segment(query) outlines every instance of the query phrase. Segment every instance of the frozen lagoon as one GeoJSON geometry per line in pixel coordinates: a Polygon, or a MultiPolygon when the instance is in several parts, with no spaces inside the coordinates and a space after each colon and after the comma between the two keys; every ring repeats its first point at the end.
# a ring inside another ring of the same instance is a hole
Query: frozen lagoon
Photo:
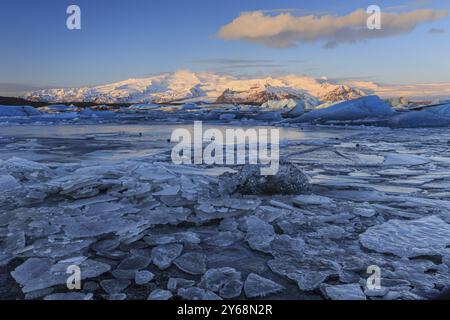
{"type": "Polygon", "coordinates": [[[0,280],[0,298],[144,299],[163,298],[204,299],[265,297],[275,299],[363,298],[368,299],[417,299],[432,298],[450,284],[450,191],[450,132],[446,129],[337,128],[312,126],[281,128],[281,157],[297,165],[311,178],[311,190],[301,195],[244,196],[217,192],[223,172],[239,168],[173,166],[170,161],[170,134],[178,125],[141,125],[0,126],[0,202],[0,280]],[[83,289],[77,293],[67,291],[65,268],[76,263],[84,270],[83,289]],[[367,266],[380,266],[383,289],[375,292],[366,288],[367,266]]]}

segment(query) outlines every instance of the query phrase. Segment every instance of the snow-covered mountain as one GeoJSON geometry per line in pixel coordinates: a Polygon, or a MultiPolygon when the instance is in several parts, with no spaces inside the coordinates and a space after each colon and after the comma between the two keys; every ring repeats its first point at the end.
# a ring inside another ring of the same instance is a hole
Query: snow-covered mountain
{"type": "Polygon", "coordinates": [[[369,90],[364,91],[356,87],[332,82],[325,79],[321,79],[291,75],[280,77],[252,78],[241,78],[225,75],[210,73],[195,73],[188,71],[180,71],[173,73],[167,73],[143,79],[131,79],[115,83],[90,87],[55,89],[48,89],[29,93],[24,98],[48,102],[82,102],[109,103],[163,103],[187,101],[191,102],[246,103],[261,104],[269,100],[278,100],[287,98],[312,99],[318,99],[324,102],[332,102],[357,98],[365,95],[369,90]]]}

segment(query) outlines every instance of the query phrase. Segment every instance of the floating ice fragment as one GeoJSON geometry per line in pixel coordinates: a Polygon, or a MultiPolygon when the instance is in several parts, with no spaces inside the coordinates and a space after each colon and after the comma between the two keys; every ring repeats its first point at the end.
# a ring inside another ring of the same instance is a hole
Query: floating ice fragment
{"type": "Polygon", "coordinates": [[[367,248],[382,253],[390,253],[402,257],[414,257],[424,255],[443,255],[446,247],[450,244],[450,225],[434,215],[416,220],[409,221],[395,220],[391,220],[385,223],[371,227],[361,234],[359,238],[362,245],[367,248]]]}
{"type": "Polygon", "coordinates": [[[282,285],[280,285],[273,281],[253,273],[248,275],[248,276],[244,284],[244,292],[248,298],[260,298],[268,296],[279,292],[285,289],[282,285]]]}
{"type": "Polygon", "coordinates": [[[150,293],[147,299],[148,300],[169,300],[173,296],[171,292],[167,290],[157,289],[150,293]]]}
{"type": "Polygon", "coordinates": [[[168,244],[158,246],[152,249],[151,255],[152,261],[159,269],[164,270],[170,267],[173,261],[182,253],[183,249],[183,245],[174,243],[168,244]]]}
{"type": "Polygon", "coordinates": [[[215,269],[210,269],[204,274],[200,283],[199,287],[218,293],[221,290],[228,284],[232,281],[241,281],[241,273],[236,271],[234,268],[226,267],[215,269]]]}
{"type": "Polygon", "coordinates": [[[206,270],[205,255],[202,253],[194,252],[186,253],[174,260],[175,265],[181,270],[189,274],[195,275],[204,274],[206,270]]]}
{"type": "Polygon", "coordinates": [[[342,285],[324,285],[320,287],[324,295],[330,299],[335,300],[366,300],[366,296],[362,290],[359,284],[346,284],[342,285]]]}
{"type": "Polygon", "coordinates": [[[152,272],[145,270],[143,271],[137,271],[135,275],[135,283],[138,285],[142,285],[146,284],[151,281],[154,277],[154,275],[152,272]]]}
{"type": "Polygon", "coordinates": [[[109,295],[120,293],[130,285],[132,283],[128,280],[124,279],[109,279],[105,280],[101,280],[100,285],[106,293],[111,294],[109,295]]]}

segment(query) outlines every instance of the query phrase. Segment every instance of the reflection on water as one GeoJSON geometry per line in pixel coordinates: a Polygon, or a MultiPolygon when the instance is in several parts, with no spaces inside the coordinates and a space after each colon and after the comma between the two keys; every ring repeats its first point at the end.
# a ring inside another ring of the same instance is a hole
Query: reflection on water
{"type": "MultiPolygon", "coordinates": [[[[169,143],[173,130],[181,128],[189,130],[193,138],[193,123],[188,124],[166,124],[130,125],[126,124],[118,125],[105,124],[93,125],[9,126],[0,127],[0,160],[5,160],[15,156],[30,160],[62,163],[66,162],[93,161],[112,162],[136,159],[153,159],[160,156],[164,159],[170,156],[170,151],[175,144],[169,143]]],[[[362,131],[361,130],[320,128],[309,127],[304,129],[279,127],[280,141],[280,154],[284,153],[288,144],[299,142],[322,141],[330,139],[334,141],[336,137],[342,138],[362,131]]],[[[219,129],[226,138],[226,129],[273,129],[275,126],[241,126],[204,124],[203,131],[212,128],[219,129]]],[[[252,146],[253,141],[245,142],[252,146]]],[[[269,143],[274,143],[270,136],[269,143]]]]}
{"type": "MultiPolygon", "coordinates": [[[[105,137],[115,137],[122,139],[145,138],[145,140],[153,139],[157,140],[162,139],[169,139],[173,130],[180,128],[188,129],[192,134],[193,130],[193,124],[166,124],[162,125],[155,124],[151,125],[79,125],[25,126],[4,126],[0,127],[0,136],[31,138],[81,138],[96,134],[98,138],[105,137]]],[[[354,129],[306,128],[302,130],[298,128],[288,128],[280,127],[280,139],[293,140],[303,140],[324,139],[347,135],[355,132],[354,129]]],[[[226,129],[234,129],[238,126],[203,124],[204,131],[210,128],[215,128],[221,130],[224,134],[226,129]]],[[[250,128],[257,129],[270,129],[274,126],[239,126],[239,128],[246,129],[250,128]]]]}

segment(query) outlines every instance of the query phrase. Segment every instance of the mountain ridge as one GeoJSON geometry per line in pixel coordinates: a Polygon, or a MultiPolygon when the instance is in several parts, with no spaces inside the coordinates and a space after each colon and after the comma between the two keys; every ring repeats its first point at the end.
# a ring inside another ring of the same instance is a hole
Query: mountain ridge
{"type": "Polygon", "coordinates": [[[437,93],[450,96],[450,84],[393,85],[381,85],[373,82],[348,80],[344,81],[331,80],[304,76],[290,75],[275,77],[263,77],[245,78],[208,72],[193,72],[185,70],[169,73],[165,73],[145,78],[134,78],[103,85],[55,89],[47,89],[30,92],[22,97],[28,100],[55,103],[76,102],[87,102],[100,104],[123,103],[179,103],[186,102],[262,104],[269,99],[281,100],[286,98],[316,99],[322,102],[334,102],[354,99],[362,96],[375,94],[383,97],[412,96],[418,93],[422,96],[431,96],[437,93]]]}

